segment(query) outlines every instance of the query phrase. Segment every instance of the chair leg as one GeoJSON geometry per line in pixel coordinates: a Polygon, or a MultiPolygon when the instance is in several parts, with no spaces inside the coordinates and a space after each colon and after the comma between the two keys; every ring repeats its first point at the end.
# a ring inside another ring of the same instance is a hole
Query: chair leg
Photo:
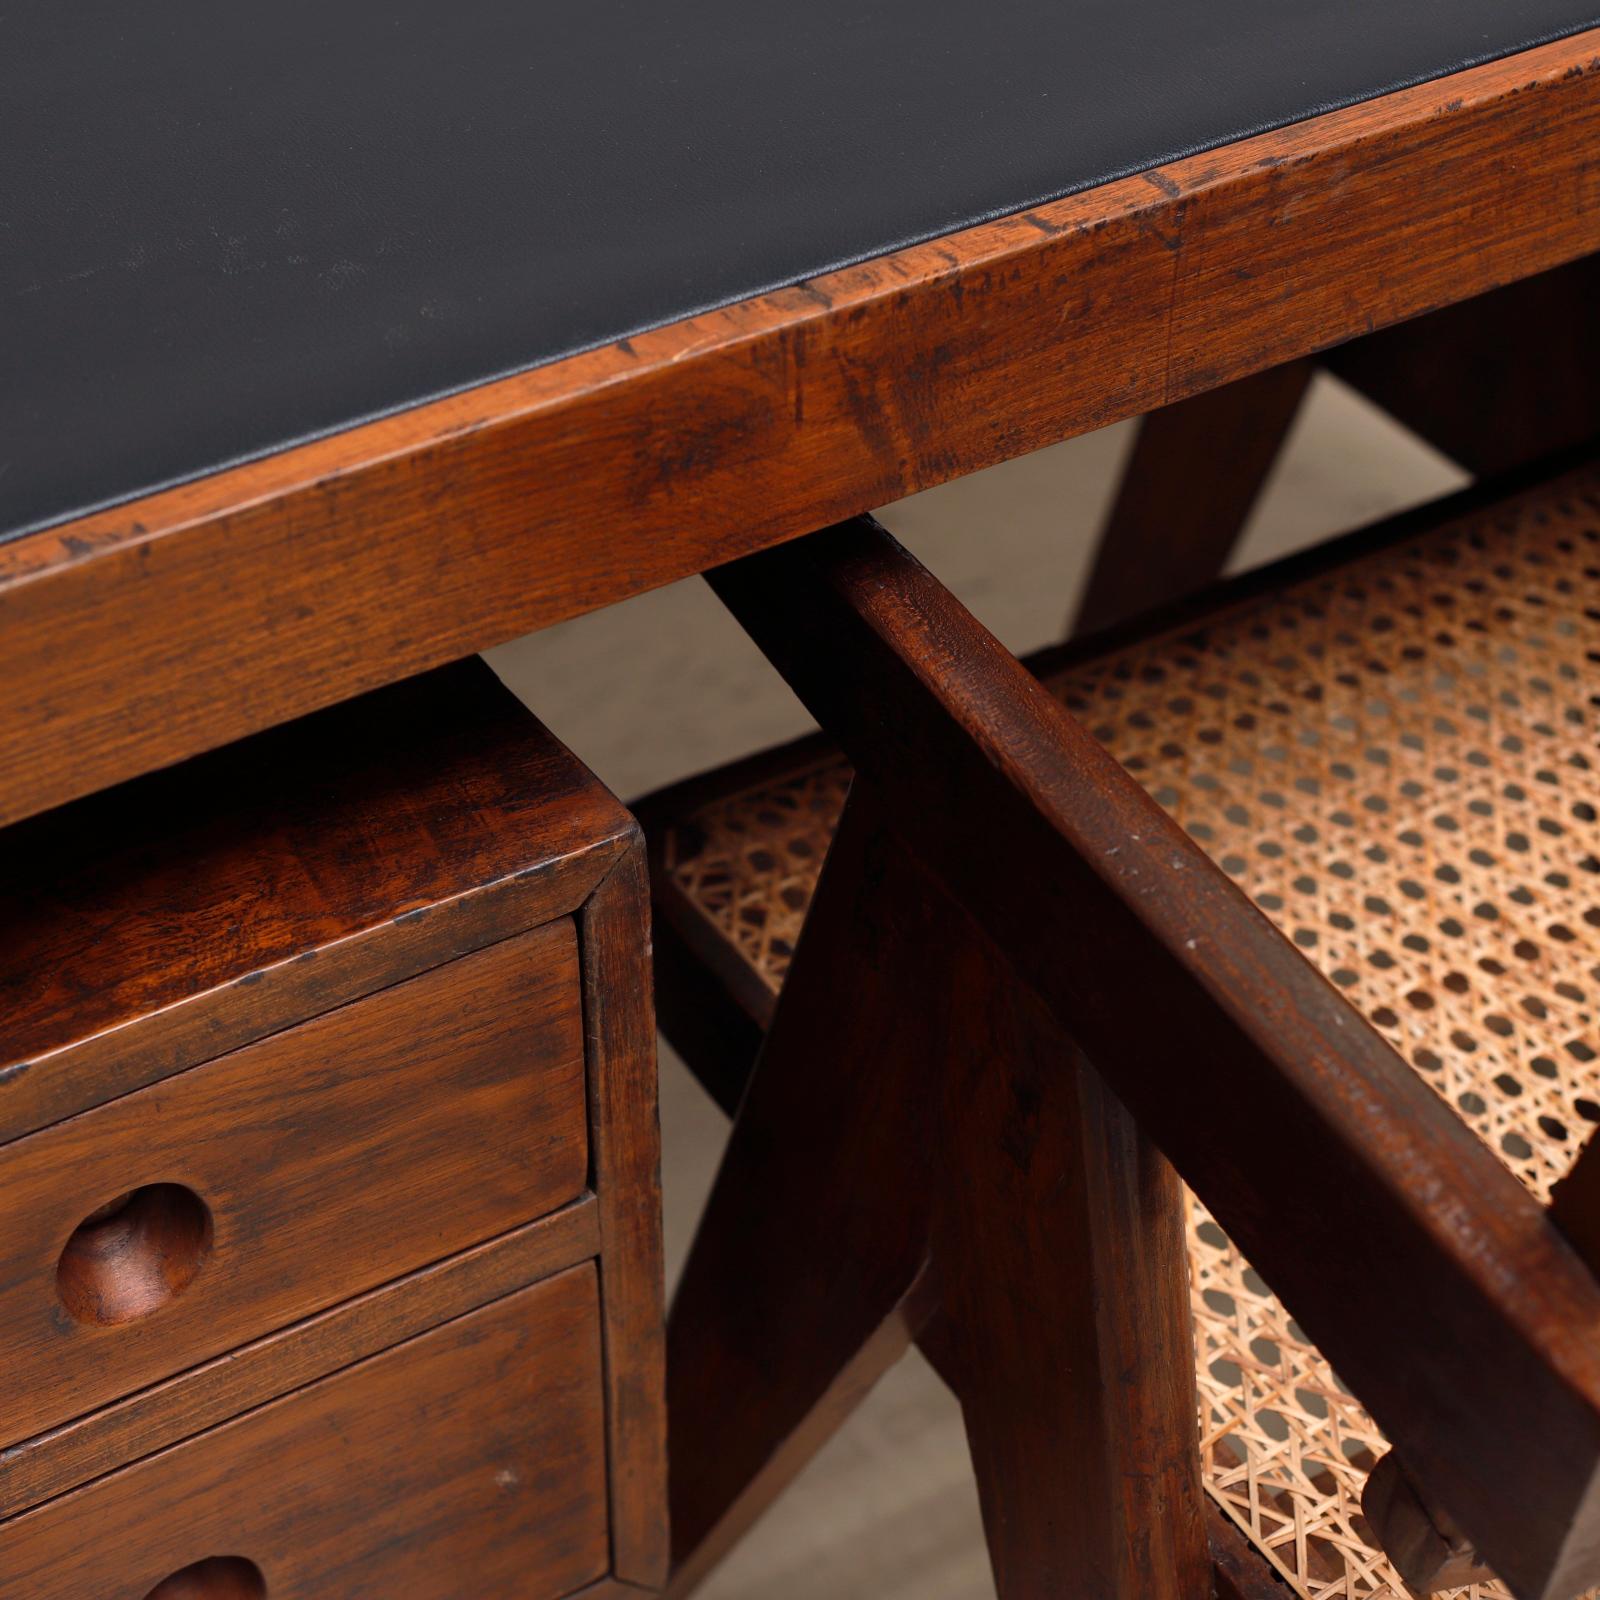
{"type": "Polygon", "coordinates": [[[928,894],[904,869],[861,797],[851,796],[764,1047],[744,1098],[671,1312],[667,1350],[674,1572],[670,1594],[685,1595],[760,1515],[911,1341],[930,1307],[926,1276],[931,1094],[918,1078],[935,1077],[944,1021],[940,1005],[925,1003],[928,894]]]}
{"type": "Polygon", "coordinates": [[[1196,1407],[1177,1181],[986,941],[881,825],[861,785],[852,795],[673,1309],[668,1351],[675,1565],[671,1594],[685,1595],[788,1483],[911,1339],[919,1335],[963,1401],[1002,1600],[1073,1592],[1116,1600],[1200,1600],[1212,1591],[1196,1453],[1196,1407]]]}
{"type": "Polygon", "coordinates": [[[1314,368],[1309,360],[1279,366],[1148,414],[1142,422],[1112,510],[1101,535],[1091,573],[1071,631],[1089,633],[1201,588],[1222,573],[1299,409],[1314,368]]]}
{"type": "Polygon", "coordinates": [[[963,1405],[999,1600],[1034,1600],[1069,1595],[1108,1600],[1206,1600],[1214,1583],[1197,1447],[1197,1399],[1181,1184],[1172,1170],[1089,1065],[996,961],[985,975],[992,1054],[963,1064],[953,1087],[945,1183],[936,1199],[933,1254],[944,1293],[944,1311],[927,1345],[963,1405]]]}

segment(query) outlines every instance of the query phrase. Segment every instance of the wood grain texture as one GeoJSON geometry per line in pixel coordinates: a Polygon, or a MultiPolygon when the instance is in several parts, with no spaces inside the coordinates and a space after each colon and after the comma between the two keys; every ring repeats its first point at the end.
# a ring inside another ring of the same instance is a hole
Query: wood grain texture
{"type": "Polygon", "coordinates": [[[1076,633],[1091,633],[1203,587],[1219,577],[1301,406],[1314,369],[1307,359],[1259,372],[1151,413],[1143,419],[1115,501],[1097,545],[1094,563],[1072,627],[1076,633]]]}
{"type": "Polygon", "coordinates": [[[580,977],[573,924],[561,920],[16,1142],[0,1153],[0,1178],[12,1223],[0,1236],[0,1323],[6,1328],[7,1360],[0,1381],[0,1434],[9,1444],[539,1215],[582,1192],[588,1176],[580,977]],[[57,1297],[57,1262],[70,1235],[90,1211],[128,1190],[155,1183],[183,1186],[210,1211],[210,1253],[186,1289],[147,1317],[111,1327],[75,1320],[57,1297]]]}
{"type": "Polygon", "coordinates": [[[1276,131],[561,362],[8,544],[0,554],[0,822],[8,821],[529,630],[633,594],[1061,438],[1141,412],[1600,249],[1600,39],[1588,33],[1276,131]]]}
{"type": "Polygon", "coordinates": [[[1214,1503],[1207,1501],[1206,1516],[1217,1600],[1293,1600],[1293,1591],[1257,1554],[1240,1531],[1214,1503]]]}
{"type": "Polygon", "coordinates": [[[893,836],[878,798],[865,784],[852,792],[673,1308],[671,1377],[676,1595],[686,1594],[803,1466],[913,1337],[963,1401],[998,1593],[1007,1600],[1080,1592],[1138,1600],[1204,1600],[1212,1591],[1195,1442],[1196,1402],[1178,1181],[996,951],[893,836]]]}
{"type": "Polygon", "coordinates": [[[598,1195],[613,1562],[616,1577],[653,1589],[665,1581],[668,1559],[664,1280],[655,1032],[649,945],[650,904],[642,841],[635,828],[628,848],[583,907],[579,917],[594,1187],[598,1195]]]}
{"type": "Polygon", "coordinates": [[[938,1299],[923,1275],[928,1255],[930,1183],[937,1090],[919,1096],[925,1072],[936,1081],[942,1027],[953,1019],[943,1007],[889,1008],[879,999],[913,993],[923,977],[921,931],[933,913],[925,884],[882,851],[882,824],[864,807],[847,806],[831,861],[837,867],[821,883],[768,1044],[743,1102],[673,1303],[669,1327],[673,1595],[687,1594],[786,1487],[917,1334],[938,1299]]]}
{"type": "Polygon", "coordinates": [[[1600,437],[1600,258],[1590,257],[1340,347],[1326,355],[1327,367],[1477,477],[1501,474],[1600,437]]]}
{"type": "Polygon", "coordinates": [[[0,835],[0,1142],[50,1123],[575,908],[624,847],[631,827],[623,809],[476,661],[442,670],[61,810],[0,835]]]}
{"type": "Polygon", "coordinates": [[[947,1059],[945,1127],[936,1172],[933,1260],[943,1288],[940,1367],[962,1402],[996,1588],[1000,1600],[1045,1600],[1074,1592],[1120,1600],[1212,1600],[1213,1577],[1205,1527],[1182,1188],[1171,1167],[1077,1048],[991,947],[938,972],[953,1014],[967,1019],[971,1040],[947,1059]]]}
{"type": "MultiPolygon", "coordinates": [[[[1478,478],[1506,474],[1600,439],[1600,257],[1590,256],[1325,351],[1321,364],[1478,478]]],[[[1103,533],[1075,628],[1085,634],[1196,591],[1221,576],[1296,416],[1315,362],[1305,359],[1241,379],[1145,416],[1103,533]]]]}
{"type": "Polygon", "coordinates": [[[1518,1592],[1551,1597],[1585,1588],[1599,1576],[1594,1479],[1600,1460],[1600,1368],[1593,1341],[1600,1289],[1529,1194],[1056,701],[883,532],[860,522],[722,570],[713,584],[889,806],[895,826],[1067,1027],[1405,1455],[1406,1463],[1518,1592]],[[1427,1363],[1395,1361],[1396,1349],[1427,1350],[1427,1363]],[[1225,1127],[1210,1112],[1220,1100],[1236,1110],[1225,1127]],[[1483,1441],[1492,1440],[1496,1471],[1484,1471],[1483,1441]]]}
{"type": "Polygon", "coordinates": [[[188,1372],[0,1452],[0,1518],[10,1516],[135,1460],[183,1440],[286,1393],[599,1253],[598,1209],[589,1195],[549,1216],[220,1356],[188,1372]]]}
{"type": "Polygon", "coordinates": [[[259,1567],[271,1600],[326,1600],[334,1594],[403,1595],[409,1600],[458,1600],[467,1573],[473,1594],[487,1600],[554,1600],[601,1576],[608,1568],[598,1290],[592,1266],[579,1266],[0,1525],[0,1566],[9,1592],[35,1600],[140,1600],[172,1573],[212,1557],[243,1557],[259,1567]]]}

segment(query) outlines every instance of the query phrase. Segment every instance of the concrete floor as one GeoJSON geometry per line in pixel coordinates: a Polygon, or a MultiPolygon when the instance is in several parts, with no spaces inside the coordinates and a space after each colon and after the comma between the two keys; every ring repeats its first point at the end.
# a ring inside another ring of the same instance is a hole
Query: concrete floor
{"type": "MultiPolygon", "coordinates": [[[[915,1353],[890,1374],[772,1512],[702,1589],[705,1600],[989,1600],[993,1593],[959,1409],[915,1353]]],[[[506,645],[487,659],[533,710],[624,799],[805,730],[810,722],[794,698],[699,580],[691,580],[506,645]]],[[[1059,638],[1087,565],[1095,533],[1133,434],[1123,425],[1048,449],[882,509],[882,520],[1009,646],[1020,653],[1059,638]]],[[[1320,378],[1246,534],[1237,564],[1249,566],[1460,486],[1454,469],[1333,380],[1320,378]]],[[[727,1124],[663,1043],[661,1085],[668,1275],[675,1281],[720,1155],[727,1124]]]]}

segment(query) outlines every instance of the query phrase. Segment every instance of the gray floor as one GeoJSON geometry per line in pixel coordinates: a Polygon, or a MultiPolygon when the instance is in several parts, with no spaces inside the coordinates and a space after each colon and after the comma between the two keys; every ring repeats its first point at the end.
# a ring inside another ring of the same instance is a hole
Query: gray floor
{"type": "MultiPolygon", "coordinates": [[[[707,1600],[893,1600],[985,1600],[993,1595],[959,1410],[915,1354],[894,1371],[702,1591],[707,1600]]],[[[524,701],[624,799],[804,730],[809,722],[796,701],[698,579],[506,645],[487,658],[524,701]]],[[[1119,425],[883,508],[886,524],[1014,650],[1024,651],[1059,638],[1132,432],[1119,425]]],[[[1459,486],[1459,474],[1331,379],[1320,379],[1247,533],[1238,564],[1247,566],[1459,486]]],[[[663,1044],[661,1082],[668,1273],[675,1279],[718,1161],[726,1123],[663,1044]]]]}

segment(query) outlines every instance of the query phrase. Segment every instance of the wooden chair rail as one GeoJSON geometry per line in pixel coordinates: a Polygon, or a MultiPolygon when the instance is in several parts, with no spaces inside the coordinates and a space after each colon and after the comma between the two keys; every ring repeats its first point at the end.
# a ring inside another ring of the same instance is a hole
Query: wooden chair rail
{"type": "Polygon", "coordinates": [[[1566,1596],[1600,1576],[1584,1543],[1600,1442],[1600,1354],[1593,1347],[1600,1288],[1539,1207],[1416,1076],[1057,702],[879,527],[863,519],[713,573],[712,585],[847,753],[901,836],[1038,992],[1371,1409],[1418,1476],[1520,1594],[1566,1596]],[[1473,1450],[1485,1437],[1496,1439],[1494,1473],[1473,1450]],[[1425,1363],[1396,1359],[1406,1349],[1427,1350],[1425,1363]]]}

